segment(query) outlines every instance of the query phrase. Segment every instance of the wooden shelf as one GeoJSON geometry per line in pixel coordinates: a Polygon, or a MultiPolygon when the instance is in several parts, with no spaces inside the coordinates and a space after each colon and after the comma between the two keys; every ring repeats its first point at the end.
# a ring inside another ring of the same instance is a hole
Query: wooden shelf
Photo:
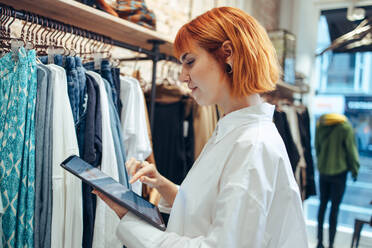
{"type": "Polygon", "coordinates": [[[103,35],[110,37],[115,40],[150,50],[152,49],[152,45],[147,42],[149,40],[161,40],[166,43],[160,46],[160,52],[169,55],[173,55],[173,42],[170,38],[136,24],[120,18],[111,15],[105,12],[72,0],[0,0],[0,2],[12,7],[17,10],[23,10],[65,23],[103,35]]]}

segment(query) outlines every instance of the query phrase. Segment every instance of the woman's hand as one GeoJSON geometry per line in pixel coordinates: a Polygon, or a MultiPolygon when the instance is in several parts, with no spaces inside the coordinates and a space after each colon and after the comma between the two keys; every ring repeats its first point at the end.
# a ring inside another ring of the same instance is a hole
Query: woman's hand
{"type": "Polygon", "coordinates": [[[131,157],[126,163],[127,171],[133,177],[128,183],[133,183],[139,179],[143,183],[153,188],[156,188],[161,195],[170,206],[172,206],[178,191],[178,189],[176,185],[161,175],[157,170],[155,165],[147,162],[148,161],[141,162],[131,157]]]}
{"type": "Polygon", "coordinates": [[[103,200],[117,215],[121,220],[126,214],[127,214],[128,210],[115,202],[108,197],[102,193],[96,190],[93,190],[92,193],[95,194],[103,200]]]}
{"type": "Polygon", "coordinates": [[[162,181],[162,177],[158,171],[157,170],[154,164],[151,164],[146,161],[140,162],[133,158],[130,158],[126,163],[126,167],[128,172],[132,177],[130,181],[128,182],[131,184],[138,180],[139,180],[143,183],[150,186],[152,188],[156,188],[158,189],[161,185],[162,181]]]}

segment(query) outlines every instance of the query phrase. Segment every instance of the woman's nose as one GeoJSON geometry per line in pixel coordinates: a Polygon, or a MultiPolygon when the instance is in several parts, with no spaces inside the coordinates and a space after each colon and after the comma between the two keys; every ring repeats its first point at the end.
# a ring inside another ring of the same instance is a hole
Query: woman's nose
{"type": "Polygon", "coordinates": [[[188,71],[183,68],[182,68],[179,78],[179,79],[181,82],[185,82],[188,83],[190,80],[190,75],[189,77],[188,71]]]}

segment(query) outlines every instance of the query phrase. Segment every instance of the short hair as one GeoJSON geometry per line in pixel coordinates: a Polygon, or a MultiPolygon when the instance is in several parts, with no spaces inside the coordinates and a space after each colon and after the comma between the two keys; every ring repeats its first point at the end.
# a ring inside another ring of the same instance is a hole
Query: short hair
{"type": "Polygon", "coordinates": [[[256,93],[262,93],[274,90],[281,73],[280,65],[279,65],[275,50],[264,28],[252,17],[240,9],[229,7],[214,8],[197,17],[181,27],[176,36],[174,44],[174,55],[178,58],[182,53],[192,50],[193,41],[203,48],[217,59],[224,68],[226,68],[224,55],[221,47],[224,41],[228,40],[232,42],[233,56],[233,73],[228,75],[232,77],[231,94],[234,96],[244,96],[256,93]]]}

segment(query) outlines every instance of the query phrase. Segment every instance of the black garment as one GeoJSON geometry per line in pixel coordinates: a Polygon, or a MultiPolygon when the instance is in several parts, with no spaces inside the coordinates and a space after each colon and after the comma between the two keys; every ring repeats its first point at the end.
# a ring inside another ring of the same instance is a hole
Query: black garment
{"type": "Polygon", "coordinates": [[[117,94],[117,98],[116,103],[117,101],[117,105],[116,107],[121,121],[122,102],[120,96],[120,68],[113,68],[111,69],[113,80],[113,81],[117,94]]]}
{"type": "Polygon", "coordinates": [[[186,120],[190,124],[185,124],[185,127],[188,126],[186,137],[184,137],[185,105],[185,101],[179,101],[179,102],[168,104],[160,103],[156,103],[155,110],[154,131],[152,135],[154,153],[157,169],[162,175],[178,185],[180,185],[186,176],[194,161],[194,145],[192,118],[192,114],[188,115],[186,120]]]}
{"type": "Polygon", "coordinates": [[[345,191],[347,175],[347,171],[338,174],[333,176],[320,174],[319,178],[320,192],[320,203],[318,215],[318,243],[321,244],[323,240],[323,227],[324,217],[327,206],[328,201],[331,200],[332,205],[329,217],[329,247],[333,246],[337,225],[337,219],[339,210],[339,206],[342,200],[345,191]]]}
{"type": "Polygon", "coordinates": [[[310,124],[310,120],[308,111],[307,109],[302,113],[297,113],[298,118],[299,130],[301,138],[301,143],[303,148],[303,152],[306,163],[306,178],[305,195],[305,199],[306,199],[313,195],[316,195],[316,193],[314,175],[314,169],[313,158],[311,152],[311,145],[310,124]]]}
{"type": "MultiPolygon", "coordinates": [[[[83,154],[81,154],[82,158],[87,162],[96,167],[101,163],[102,153],[102,118],[100,100],[99,84],[90,75],[86,74],[86,84],[88,97],[87,106],[87,111],[84,119],[85,127],[83,134],[79,133],[84,136],[83,154]]],[[[91,248],[93,240],[96,205],[96,196],[90,192],[92,192],[93,188],[84,182],[82,184],[83,206],[83,248],[91,248]]]]}
{"type": "Polygon", "coordinates": [[[295,171],[298,163],[300,159],[300,156],[297,148],[295,143],[294,143],[289,124],[285,112],[280,112],[275,110],[273,119],[276,126],[284,142],[289,158],[292,168],[294,174],[295,171]]]}
{"type": "MultiPolygon", "coordinates": [[[[187,107],[187,100],[185,99],[178,102],[169,104],[160,103],[156,103],[155,110],[154,131],[152,134],[153,147],[156,164],[158,171],[169,180],[179,185],[181,184],[194,162],[194,145],[193,112],[192,107],[187,107]]],[[[169,215],[162,213],[162,216],[166,224],[168,223],[169,215]]]]}

